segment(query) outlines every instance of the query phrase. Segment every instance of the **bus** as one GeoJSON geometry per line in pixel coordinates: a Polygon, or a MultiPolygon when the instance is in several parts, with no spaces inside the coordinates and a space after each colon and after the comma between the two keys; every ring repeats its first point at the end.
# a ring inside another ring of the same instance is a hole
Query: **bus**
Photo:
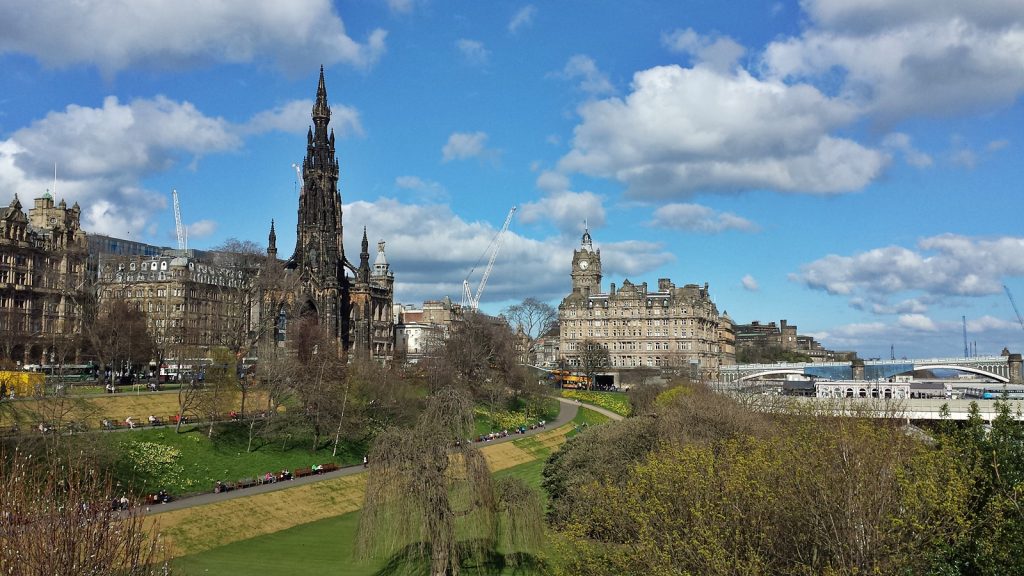
{"type": "Polygon", "coordinates": [[[84,364],[68,364],[46,365],[26,365],[24,370],[44,374],[47,381],[60,382],[77,382],[94,381],[97,377],[98,370],[95,364],[89,363],[84,364]]]}
{"type": "Polygon", "coordinates": [[[548,374],[547,378],[552,381],[553,385],[566,389],[588,389],[589,380],[585,375],[561,369],[555,369],[548,374]]]}
{"type": "Polygon", "coordinates": [[[978,387],[972,387],[964,389],[964,398],[971,398],[999,400],[1001,399],[1018,400],[1024,399],[1024,387],[1020,386],[993,385],[978,387]]]}

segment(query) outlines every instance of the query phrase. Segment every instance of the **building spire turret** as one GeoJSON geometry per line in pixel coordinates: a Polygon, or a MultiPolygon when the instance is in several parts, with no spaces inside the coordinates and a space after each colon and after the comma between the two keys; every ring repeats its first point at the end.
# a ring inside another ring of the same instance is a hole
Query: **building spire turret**
{"type": "Polygon", "coordinates": [[[274,224],[274,220],[272,218],[271,225],[268,240],[268,246],[267,253],[270,258],[275,258],[275,260],[277,256],[276,239],[276,233],[274,224]]]}
{"type": "Polygon", "coordinates": [[[329,122],[331,113],[328,103],[324,77],[324,70],[321,64],[319,80],[315,104],[312,110],[312,116],[315,122],[322,119],[324,127],[329,122]]]}

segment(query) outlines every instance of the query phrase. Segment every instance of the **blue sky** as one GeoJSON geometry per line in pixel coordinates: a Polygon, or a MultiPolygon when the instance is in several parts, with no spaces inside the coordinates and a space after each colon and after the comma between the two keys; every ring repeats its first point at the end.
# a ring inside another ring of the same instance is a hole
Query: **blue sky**
{"type": "Polygon", "coordinates": [[[293,250],[297,200],[294,164],[302,161],[319,66],[324,64],[341,171],[347,245],[352,258],[364,225],[372,241],[385,239],[400,303],[460,296],[462,281],[480,259],[513,204],[519,208],[481,301],[491,313],[530,295],[556,304],[570,287],[569,264],[586,220],[603,257],[604,284],[671,278],[677,285],[709,282],[715,302],[737,322],[788,320],[834,349],[855,349],[865,356],[954,356],[963,354],[962,316],[979,354],[1024,350],[1024,335],[1002,285],[1024,302],[1020,135],[1024,126],[1024,4],[1017,0],[805,0],[801,2],[488,2],[428,0],[104,1],[13,0],[0,6],[0,202],[18,194],[24,203],[55,187],[57,197],[81,203],[86,230],[168,245],[175,244],[171,189],[178,189],[191,248],[214,247],[230,236],[265,244],[271,218],[276,220],[281,254],[293,250]]]}

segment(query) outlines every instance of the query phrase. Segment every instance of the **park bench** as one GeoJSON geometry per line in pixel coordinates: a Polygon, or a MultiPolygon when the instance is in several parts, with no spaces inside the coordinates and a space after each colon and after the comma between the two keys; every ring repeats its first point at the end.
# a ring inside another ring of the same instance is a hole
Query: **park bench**
{"type": "Polygon", "coordinates": [[[323,473],[331,472],[335,471],[339,469],[339,465],[335,463],[328,463],[321,466],[320,472],[323,473]]]}
{"type": "Polygon", "coordinates": [[[237,484],[238,489],[248,488],[257,484],[256,478],[249,477],[245,478],[239,480],[237,484]]]}
{"type": "Polygon", "coordinates": [[[293,472],[293,478],[299,478],[312,475],[314,473],[310,467],[303,468],[297,469],[293,472]]]}

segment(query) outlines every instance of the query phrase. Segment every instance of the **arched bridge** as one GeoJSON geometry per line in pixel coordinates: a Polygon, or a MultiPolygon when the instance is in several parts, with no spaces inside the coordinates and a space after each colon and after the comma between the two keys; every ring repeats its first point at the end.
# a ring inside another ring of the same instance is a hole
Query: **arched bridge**
{"type": "Polygon", "coordinates": [[[720,379],[726,383],[768,378],[784,378],[788,375],[799,375],[810,378],[833,380],[880,380],[919,370],[954,370],[972,374],[998,382],[1007,383],[1024,383],[1021,365],[1021,357],[1018,353],[1007,356],[988,356],[984,357],[887,360],[855,360],[851,362],[789,363],[724,365],[720,367],[720,379]]]}

